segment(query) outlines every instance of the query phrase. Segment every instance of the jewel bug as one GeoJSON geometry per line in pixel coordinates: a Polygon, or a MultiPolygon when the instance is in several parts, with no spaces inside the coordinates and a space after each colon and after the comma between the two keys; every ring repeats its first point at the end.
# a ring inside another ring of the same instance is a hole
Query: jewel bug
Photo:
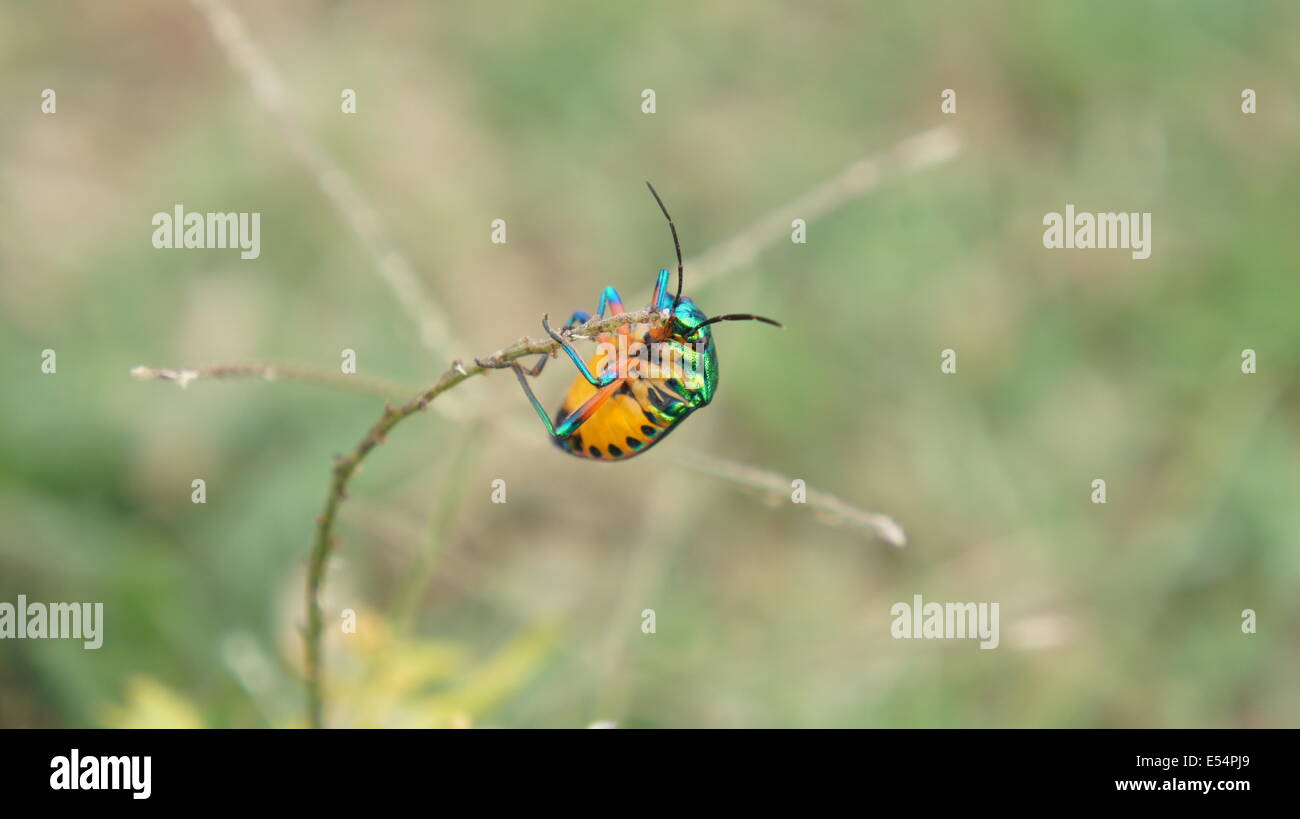
{"type": "MultiPolygon", "coordinates": [[[[753,320],[781,327],[779,321],[751,314],[727,314],[709,317],[690,299],[682,296],[684,274],[680,244],[674,222],[654,187],[646,184],[670,226],[677,259],[677,286],[675,296],[668,293],[670,270],[660,269],[649,307],[660,314],[659,321],[621,325],[616,332],[597,335],[598,352],[586,362],[564,336],[552,329],[544,316],[542,324],[549,336],[559,344],[579,371],[553,421],[533,393],[527,378],[539,376],[550,356],[544,355],[535,367],[528,371],[515,361],[497,365],[478,362],[481,366],[512,367],[526,396],[556,445],[568,454],[593,460],[624,461],[653,447],[695,411],[709,404],[718,389],[717,348],[709,325],[722,321],[753,320]]],[[[625,313],[620,295],[613,287],[606,287],[599,298],[596,317],[625,313]]],[[[590,314],[577,310],[564,326],[566,330],[590,320],[590,314]]]]}

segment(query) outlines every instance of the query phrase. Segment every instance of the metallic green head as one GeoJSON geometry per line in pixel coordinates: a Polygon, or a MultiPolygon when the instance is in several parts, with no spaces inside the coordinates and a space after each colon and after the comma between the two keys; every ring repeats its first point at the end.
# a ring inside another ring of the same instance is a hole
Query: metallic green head
{"type": "Polygon", "coordinates": [[[718,386],[718,366],[716,348],[711,329],[706,324],[708,317],[691,299],[683,297],[678,302],[665,326],[666,338],[663,343],[675,358],[681,362],[685,376],[678,391],[686,400],[692,410],[705,406],[712,400],[718,386]]]}

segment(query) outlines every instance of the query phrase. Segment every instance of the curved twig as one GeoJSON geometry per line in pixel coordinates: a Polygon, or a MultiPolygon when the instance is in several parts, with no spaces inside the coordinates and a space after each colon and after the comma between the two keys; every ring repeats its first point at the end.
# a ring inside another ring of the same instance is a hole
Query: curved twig
{"type": "MultiPolygon", "coordinates": [[[[494,365],[502,365],[530,355],[550,354],[560,348],[560,342],[550,338],[539,340],[525,338],[480,360],[488,367],[476,363],[468,367],[458,360],[432,385],[399,407],[387,403],[380,416],[349,454],[336,457],[326,503],[316,522],[316,529],[307,572],[305,594],[307,621],[304,636],[306,647],[306,676],[310,722],[313,727],[323,727],[322,663],[323,619],[319,602],[326,563],[333,544],[333,530],[339,506],[346,497],[347,484],[364,458],[378,445],[384,443],[391,429],[406,418],[427,408],[436,397],[471,377],[482,373],[494,365]]],[[[569,331],[569,337],[587,337],[612,330],[622,325],[656,320],[659,314],[648,309],[590,321],[569,331]]]]}

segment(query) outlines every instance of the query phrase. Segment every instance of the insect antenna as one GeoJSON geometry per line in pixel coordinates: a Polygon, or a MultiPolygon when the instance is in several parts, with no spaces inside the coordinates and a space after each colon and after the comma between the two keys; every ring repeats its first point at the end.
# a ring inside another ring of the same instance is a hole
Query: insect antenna
{"type": "Polygon", "coordinates": [[[784,327],[784,325],[777,321],[769,318],[751,314],[726,314],[709,318],[695,327],[690,334],[692,336],[696,333],[703,327],[707,325],[724,321],[733,321],[752,320],[761,322],[778,327],[784,327]]]}
{"type": "Polygon", "coordinates": [[[726,314],[709,318],[697,326],[696,329],[703,326],[723,321],[753,320],[763,322],[778,327],[784,327],[784,325],[777,321],[769,318],[751,314],[726,314]]]}
{"type": "Polygon", "coordinates": [[[683,265],[680,244],[674,223],[662,200],[651,184],[647,181],[647,186],[654,197],[670,226],[676,253],[678,278],[677,289],[672,306],[671,312],[675,315],[676,307],[680,301],[683,285],[683,265]]]}

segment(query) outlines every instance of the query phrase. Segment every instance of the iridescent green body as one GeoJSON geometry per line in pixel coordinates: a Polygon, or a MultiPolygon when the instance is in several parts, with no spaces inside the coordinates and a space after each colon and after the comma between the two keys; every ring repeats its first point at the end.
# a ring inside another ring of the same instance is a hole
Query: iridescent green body
{"type": "MultiPolygon", "coordinates": [[[[717,349],[710,327],[703,325],[707,318],[691,300],[683,297],[674,308],[667,289],[668,271],[661,271],[650,307],[671,317],[659,324],[638,323],[597,337],[598,352],[585,363],[575,358],[580,370],[553,419],[552,440],[564,451],[579,457],[600,460],[624,460],[640,453],[662,440],[694,411],[707,405],[716,393],[718,381],[717,349]],[[600,398],[602,388],[613,391],[600,398]],[[587,379],[584,369],[595,378],[587,379]]],[[[606,308],[617,314],[624,309],[614,288],[605,288],[598,314],[602,317],[606,308]]],[[[586,313],[576,313],[570,324],[588,320],[586,313]]]]}
{"type": "MultiPolygon", "coordinates": [[[[707,317],[692,300],[681,295],[683,274],[675,227],[669,217],[678,257],[678,285],[676,295],[668,293],[669,270],[660,270],[649,307],[663,318],[655,322],[623,325],[616,332],[597,335],[598,351],[589,361],[584,361],[566,338],[542,322],[549,335],[559,343],[579,371],[553,421],[531,391],[526,375],[539,376],[549,357],[545,357],[528,373],[516,361],[503,366],[512,366],[527,397],[557,446],[568,454],[594,460],[623,461],[651,448],[695,411],[709,404],[718,390],[717,348],[709,325],[723,320],[757,320],[780,326],[773,320],[747,314],[707,317]]],[[[625,312],[617,290],[606,286],[600,298],[596,316],[617,315],[625,312]]],[[[566,329],[590,320],[588,313],[578,311],[569,319],[566,329]]]]}

